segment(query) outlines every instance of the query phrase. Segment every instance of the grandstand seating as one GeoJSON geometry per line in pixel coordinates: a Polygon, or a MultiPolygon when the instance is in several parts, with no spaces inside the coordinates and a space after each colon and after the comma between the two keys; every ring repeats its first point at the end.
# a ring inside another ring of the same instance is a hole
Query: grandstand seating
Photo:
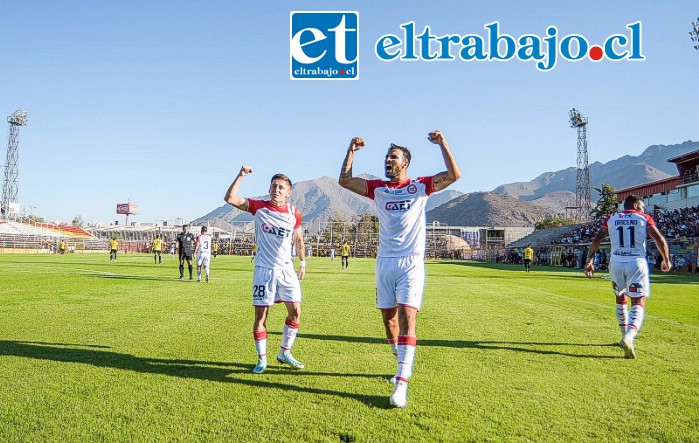
{"type": "Polygon", "coordinates": [[[556,240],[565,236],[583,226],[583,224],[577,224],[579,225],[566,226],[546,229],[536,230],[531,234],[511,243],[506,247],[511,248],[521,248],[525,247],[529,244],[536,246],[550,245],[555,243],[556,240]]]}
{"type": "Polygon", "coordinates": [[[0,221],[0,250],[7,252],[37,252],[55,250],[58,241],[65,240],[69,248],[77,251],[92,250],[103,250],[107,247],[104,241],[96,238],[81,228],[73,226],[59,226],[51,224],[43,224],[24,223],[13,221],[0,221]]]}
{"type": "MultiPolygon", "coordinates": [[[[693,264],[687,267],[691,270],[697,259],[697,251],[695,246],[699,240],[699,205],[663,211],[654,211],[653,216],[660,231],[667,240],[673,262],[680,257],[693,264]]],[[[599,229],[602,219],[588,223],[535,231],[530,235],[517,241],[508,244],[507,249],[511,250],[524,247],[528,244],[532,244],[537,249],[543,251],[559,250],[574,254],[585,250],[599,229]]]]}
{"type": "Polygon", "coordinates": [[[78,226],[62,226],[44,223],[38,224],[17,222],[15,221],[4,221],[0,223],[0,234],[13,235],[20,235],[42,237],[52,237],[59,238],[63,237],[74,238],[94,238],[94,236],[78,226]]]}

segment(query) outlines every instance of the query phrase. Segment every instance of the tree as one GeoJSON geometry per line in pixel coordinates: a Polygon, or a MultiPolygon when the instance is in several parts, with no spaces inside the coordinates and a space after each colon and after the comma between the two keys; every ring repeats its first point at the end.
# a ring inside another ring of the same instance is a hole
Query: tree
{"type": "Polygon", "coordinates": [[[345,236],[348,233],[349,223],[344,216],[340,213],[334,212],[330,219],[328,220],[329,224],[325,230],[321,233],[324,239],[333,243],[339,243],[345,236]]]}
{"type": "Polygon", "coordinates": [[[360,214],[358,222],[350,227],[350,232],[357,242],[368,243],[374,238],[378,238],[379,228],[379,224],[378,217],[374,216],[369,213],[365,213],[361,215],[360,214]]]}
{"type": "Polygon", "coordinates": [[[45,219],[42,217],[37,216],[33,215],[29,215],[24,219],[28,221],[28,222],[39,223],[45,223],[45,219]]]}
{"type": "Polygon", "coordinates": [[[618,211],[618,199],[615,190],[611,185],[604,183],[601,188],[592,188],[600,194],[600,197],[595,208],[591,211],[591,215],[595,218],[603,218],[618,211]]]}
{"type": "Polygon", "coordinates": [[[84,221],[80,215],[79,214],[75,216],[72,221],[72,226],[83,227],[84,225],[84,221]]]}

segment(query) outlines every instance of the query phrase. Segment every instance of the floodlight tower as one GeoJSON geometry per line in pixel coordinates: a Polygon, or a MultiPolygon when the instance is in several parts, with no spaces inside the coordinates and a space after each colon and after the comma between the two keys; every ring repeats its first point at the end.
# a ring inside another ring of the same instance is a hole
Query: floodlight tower
{"type": "Polygon", "coordinates": [[[19,109],[7,118],[10,128],[4,176],[2,199],[2,216],[7,219],[13,213],[19,212],[17,207],[18,183],[18,139],[19,127],[27,124],[28,114],[25,110],[19,109]]]}
{"type": "Polygon", "coordinates": [[[699,50],[699,18],[698,16],[696,21],[691,22],[692,26],[692,31],[689,32],[691,40],[696,43],[697,43],[694,47],[694,49],[699,50]]]}
{"type": "Polygon", "coordinates": [[[587,139],[587,127],[588,119],[582,116],[579,111],[574,108],[569,111],[570,126],[577,130],[577,170],[576,195],[577,219],[584,222],[589,220],[592,208],[591,203],[591,197],[589,169],[587,139]]]}

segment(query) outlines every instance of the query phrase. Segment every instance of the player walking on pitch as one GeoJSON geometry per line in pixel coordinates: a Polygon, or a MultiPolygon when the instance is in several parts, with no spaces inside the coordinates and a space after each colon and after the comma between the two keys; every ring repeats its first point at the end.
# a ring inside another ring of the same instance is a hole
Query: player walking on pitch
{"type": "Polygon", "coordinates": [[[156,264],[161,264],[162,262],[162,253],[163,241],[159,233],[154,240],[153,243],[152,247],[154,255],[154,263],[156,264]],[[159,263],[158,262],[159,259],[159,263]]]}
{"type": "Polygon", "coordinates": [[[109,243],[110,253],[110,262],[112,261],[116,261],[117,259],[118,246],[118,242],[116,238],[112,238],[109,243]]]}
{"type": "Polygon", "coordinates": [[[201,269],[204,267],[206,277],[205,278],[206,283],[209,282],[212,245],[213,240],[210,234],[208,234],[208,228],[204,225],[201,229],[201,233],[196,240],[195,252],[197,269],[197,281],[202,282],[201,269]]]}
{"type": "Polygon", "coordinates": [[[341,246],[340,248],[341,254],[341,269],[347,269],[351,250],[350,245],[349,245],[347,240],[345,240],[341,246]]]}
{"type": "Polygon", "coordinates": [[[636,358],[634,341],[641,328],[645,314],[645,301],[650,295],[650,284],[648,263],[646,259],[646,238],[649,234],[655,241],[662,258],[661,271],[668,272],[671,268],[668,244],[658,229],[652,217],[644,212],[644,202],[639,196],[631,195],[624,200],[624,210],[609,216],[602,224],[592,243],[585,268],[585,274],[592,278],[594,271],[594,257],[603,239],[609,234],[611,245],[610,278],[616,298],[616,314],[622,337],[620,343],[626,358],[636,358]],[[630,316],[627,307],[627,295],[631,300],[630,316]]]}
{"type": "Polygon", "coordinates": [[[431,142],[439,145],[447,170],[432,176],[409,179],[406,173],[411,161],[411,154],[408,148],[391,144],[385,157],[385,174],[389,181],[367,180],[352,176],[352,166],[355,153],[366,145],[363,138],[355,137],[351,141],[341,169],[339,184],[345,188],[375,201],[379,220],[379,247],[376,263],[376,307],[381,310],[387,338],[398,363],[394,391],[390,398],[391,405],[404,408],[407,404],[408,383],[412,373],[417,344],[416,331],[416,316],[421,306],[425,280],[424,258],[426,235],[426,222],[425,207],[430,194],[444,189],[459,179],[462,174],[441,131],[436,130],[429,133],[428,137],[431,142]]]}
{"type": "Polygon", "coordinates": [[[531,244],[528,244],[526,248],[523,251],[523,257],[525,270],[528,274],[529,273],[531,269],[531,264],[533,260],[534,256],[534,250],[531,246],[531,244]]]}
{"type": "Polygon", "coordinates": [[[251,213],[254,217],[257,251],[253,279],[252,296],[255,315],[253,334],[258,355],[258,361],[252,373],[259,374],[267,369],[267,337],[266,320],[269,308],[277,302],[285,302],[287,313],[280,349],[277,360],[296,369],[304,369],[304,364],[295,359],[291,352],[300,325],[301,305],[301,290],[299,280],[304,279],[306,267],[303,234],[301,227],[302,216],[299,210],[287,202],[292,190],[292,184],[289,178],[282,174],[277,174],[272,177],[269,191],[270,201],[254,200],[238,196],[238,190],[244,177],[254,171],[248,166],[243,166],[226,193],[224,200],[239,209],[251,213]],[[300,268],[297,276],[292,258],[292,236],[300,259],[300,268]]]}

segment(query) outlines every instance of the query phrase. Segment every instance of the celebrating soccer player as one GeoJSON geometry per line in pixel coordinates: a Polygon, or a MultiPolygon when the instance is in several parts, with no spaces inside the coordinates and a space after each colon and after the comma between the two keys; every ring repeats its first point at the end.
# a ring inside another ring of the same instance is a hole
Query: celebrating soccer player
{"type": "Polygon", "coordinates": [[[611,215],[604,221],[592,243],[585,268],[586,276],[592,277],[594,270],[594,257],[603,239],[609,234],[611,245],[610,278],[616,298],[616,314],[622,336],[620,343],[626,358],[636,358],[634,341],[643,323],[645,312],[645,301],[650,295],[649,267],[646,257],[646,238],[649,234],[655,241],[662,258],[661,272],[669,272],[671,265],[667,242],[656,226],[655,222],[649,214],[644,213],[644,202],[639,196],[631,195],[624,200],[624,210],[611,215]],[[626,295],[630,298],[632,307],[628,313],[626,295]]]}
{"type": "Polygon", "coordinates": [[[296,369],[303,369],[304,365],[293,357],[291,350],[296,338],[300,324],[301,306],[301,290],[299,280],[304,279],[306,266],[303,233],[301,228],[302,216],[299,210],[287,202],[292,190],[292,184],[289,178],[282,174],[277,174],[272,177],[269,191],[270,201],[248,199],[237,195],[242,179],[254,171],[248,166],[242,166],[239,173],[230,186],[224,198],[226,202],[241,210],[249,212],[254,216],[257,252],[253,277],[252,296],[255,315],[253,334],[258,355],[258,362],[253,371],[256,375],[265,371],[267,367],[267,337],[266,320],[269,308],[277,302],[284,302],[288,313],[283,330],[281,345],[277,360],[296,369]],[[295,247],[300,259],[300,268],[297,276],[292,258],[292,235],[295,239],[295,247]]]}
{"type": "Polygon", "coordinates": [[[421,306],[425,280],[424,258],[426,235],[426,222],[425,207],[430,194],[444,189],[459,179],[461,172],[441,131],[436,130],[429,133],[428,138],[432,143],[439,145],[447,170],[432,176],[409,179],[406,173],[412,159],[409,148],[391,144],[385,157],[385,175],[390,180],[366,180],[352,175],[352,165],[355,153],[366,145],[363,138],[355,137],[351,141],[341,169],[339,184],[345,188],[375,201],[379,219],[379,247],[376,263],[376,291],[377,308],[381,310],[387,338],[398,363],[398,368],[394,379],[396,388],[390,398],[391,404],[398,407],[406,407],[408,384],[412,371],[417,344],[416,333],[416,316],[421,306]]]}

